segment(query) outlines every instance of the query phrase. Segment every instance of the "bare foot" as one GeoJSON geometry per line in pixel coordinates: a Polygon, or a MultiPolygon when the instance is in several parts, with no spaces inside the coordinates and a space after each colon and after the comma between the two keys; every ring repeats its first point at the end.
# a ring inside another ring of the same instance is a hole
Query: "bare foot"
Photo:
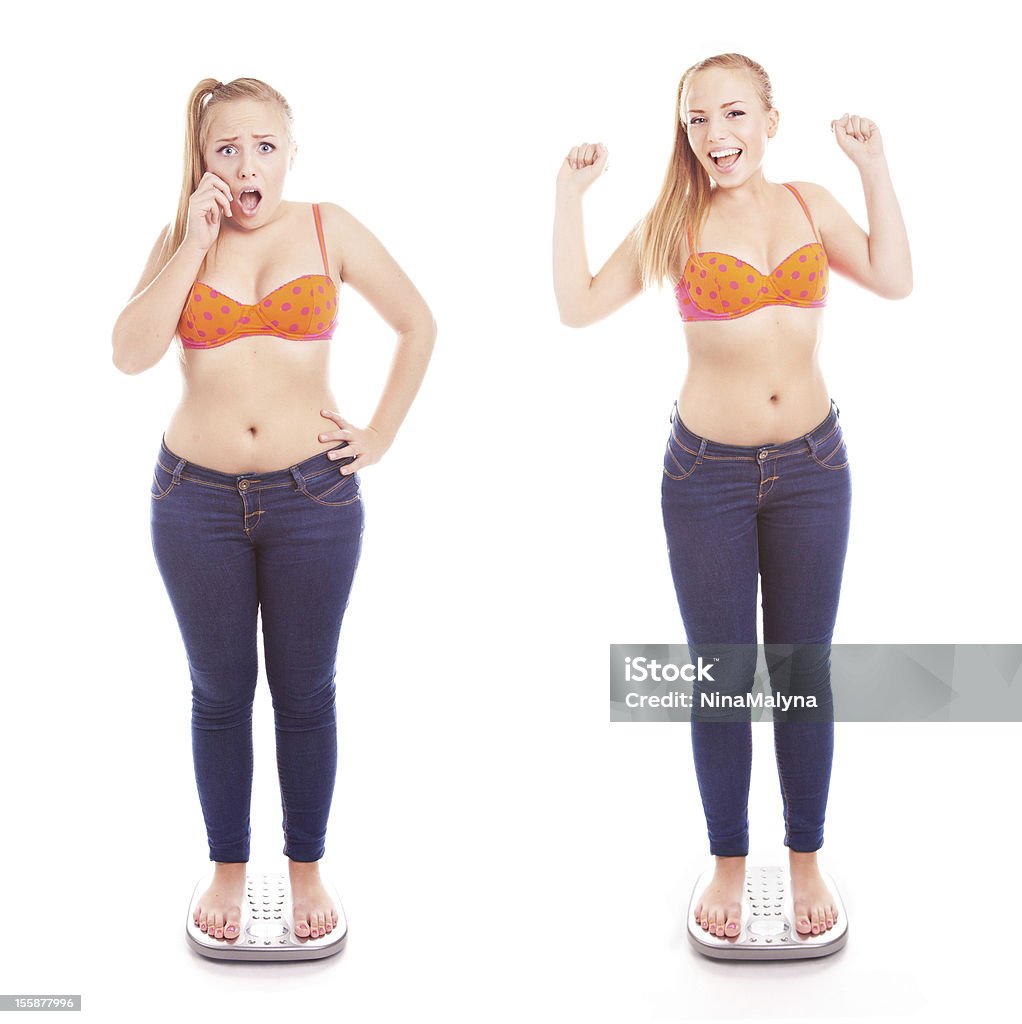
{"type": "Polygon", "coordinates": [[[200,898],[193,914],[193,923],[210,937],[232,940],[237,938],[240,933],[241,903],[244,896],[247,862],[225,863],[215,862],[213,881],[200,898]]]}
{"type": "Polygon", "coordinates": [[[289,859],[288,863],[293,905],[295,934],[301,937],[318,938],[330,933],[337,924],[336,910],[321,881],[318,862],[297,862],[289,859]]]}
{"type": "Polygon", "coordinates": [[[720,937],[737,937],[741,929],[741,904],[746,875],[745,857],[725,857],[717,856],[713,879],[701,895],[695,910],[695,920],[705,930],[720,937]]]}
{"type": "Polygon", "coordinates": [[[838,915],[832,896],[823,881],[818,868],[816,852],[802,853],[788,849],[794,914],[797,933],[805,935],[821,934],[833,927],[838,915]]]}

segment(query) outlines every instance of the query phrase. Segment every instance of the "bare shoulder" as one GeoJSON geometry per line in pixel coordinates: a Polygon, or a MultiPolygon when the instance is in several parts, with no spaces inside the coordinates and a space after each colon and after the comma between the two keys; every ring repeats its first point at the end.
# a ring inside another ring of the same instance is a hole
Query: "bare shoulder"
{"type": "Polygon", "coordinates": [[[336,203],[324,202],[318,204],[325,231],[335,238],[353,240],[357,239],[361,235],[368,233],[368,229],[347,210],[336,203]]]}
{"type": "Polygon", "coordinates": [[[822,234],[826,234],[828,227],[832,228],[843,211],[841,206],[832,194],[824,187],[818,183],[805,181],[794,181],[789,182],[800,194],[808,207],[813,220],[822,234]]]}
{"type": "Polygon", "coordinates": [[[150,285],[170,257],[165,251],[174,225],[168,222],[161,230],[150,252],[144,269],[131,296],[133,298],[150,285]]]}

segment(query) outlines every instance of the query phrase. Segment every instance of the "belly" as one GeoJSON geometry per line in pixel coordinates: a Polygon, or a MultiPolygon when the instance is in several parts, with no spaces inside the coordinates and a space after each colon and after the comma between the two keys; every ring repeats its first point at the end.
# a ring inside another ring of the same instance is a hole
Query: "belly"
{"type": "Polygon", "coordinates": [[[803,435],[827,417],[831,399],[818,362],[821,318],[819,310],[783,309],[764,310],[726,323],[687,324],[688,371],[678,399],[679,413],[686,426],[696,434],[725,444],[752,445],[780,443],[803,435]]]}
{"type": "Polygon", "coordinates": [[[318,434],[339,429],[332,419],[319,415],[321,409],[340,411],[329,387],[329,354],[327,342],[295,342],[280,338],[241,338],[220,349],[187,351],[183,357],[184,394],[164,434],[168,449],[194,463],[226,473],[265,472],[285,468],[339,444],[337,440],[319,442],[318,434]]]}

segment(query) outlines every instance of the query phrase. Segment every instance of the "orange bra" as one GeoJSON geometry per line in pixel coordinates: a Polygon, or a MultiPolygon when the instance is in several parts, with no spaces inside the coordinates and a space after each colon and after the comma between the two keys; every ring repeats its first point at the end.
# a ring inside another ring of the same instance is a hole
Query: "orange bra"
{"type": "Polygon", "coordinates": [[[691,226],[688,231],[689,257],[675,291],[682,321],[730,320],[767,306],[780,304],[808,308],[825,307],[828,288],[828,265],[826,252],[818,236],[807,207],[799,193],[792,185],[784,183],[798,200],[810,223],[817,241],[803,245],[789,255],[771,272],[763,275],[751,265],[730,254],[718,252],[693,253],[691,226]]]}
{"type": "Polygon", "coordinates": [[[318,203],[312,207],[325,273],[303,275],[286,282],[252,305],[235,300],[201,282],[195,282],[179,319],[177,330],[184,348],[199,349],[218,347],[245,336],[271,335],[291,340],[318,340],[331,338],[336,324],[337,310],[337,291],[330,273],[318,203]]]}

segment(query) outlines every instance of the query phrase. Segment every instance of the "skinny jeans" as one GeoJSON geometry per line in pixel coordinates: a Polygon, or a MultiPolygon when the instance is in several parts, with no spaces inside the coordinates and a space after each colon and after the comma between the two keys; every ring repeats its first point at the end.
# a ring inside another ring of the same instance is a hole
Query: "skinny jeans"
{"type": "MultiPolygon", "coordinates": [[[[830,651],[849,533],[851,490],[849,459],[834,401],[826,418],[802,437],[754,446],[727,445],[697,435],[682,422],[675,406],[663,462],[662,508],[672,575],[691,656],[712,659],[716,653],[727,670],[710,687],[718,693],[749,694],[754,684],[757,637],[757,592],[762,591],[763,635],[773,695],[815,697],[818,708],[774,717],[773,736],[784,813],[784,844],[794,851],[811,852],[821,848],[833,753],[833,706],[830,682],[830,651]]],[[[700,697],[710,684],[695,684],[691,734],[696,773],[712,856],[746,856],[749,850],[748,807],[752,758],[751,712],[703,710],[700,697]]]]}
{"type": "Polygon", "coordinates": [[[191,679],[191,731],[194,771],[212,862],[248,862],[250,851],[250,810],[253,773],[252,710],[258,674],[257,616],[261,616],[265,668],[274,714],[277,764],[283,816],[284,854],[294,861],[312,862],[322,858],[337,766],[335,670],[340,630],[361,549],[364,518],[358,476],[338,473],[352,458],[329,460],[325,450],[297,464],[270,472],[227,474],[188,461],[168,448],[163,438],[157,458],[151,488],[150,525],[154,555],[180,628],[191,679]]]}

